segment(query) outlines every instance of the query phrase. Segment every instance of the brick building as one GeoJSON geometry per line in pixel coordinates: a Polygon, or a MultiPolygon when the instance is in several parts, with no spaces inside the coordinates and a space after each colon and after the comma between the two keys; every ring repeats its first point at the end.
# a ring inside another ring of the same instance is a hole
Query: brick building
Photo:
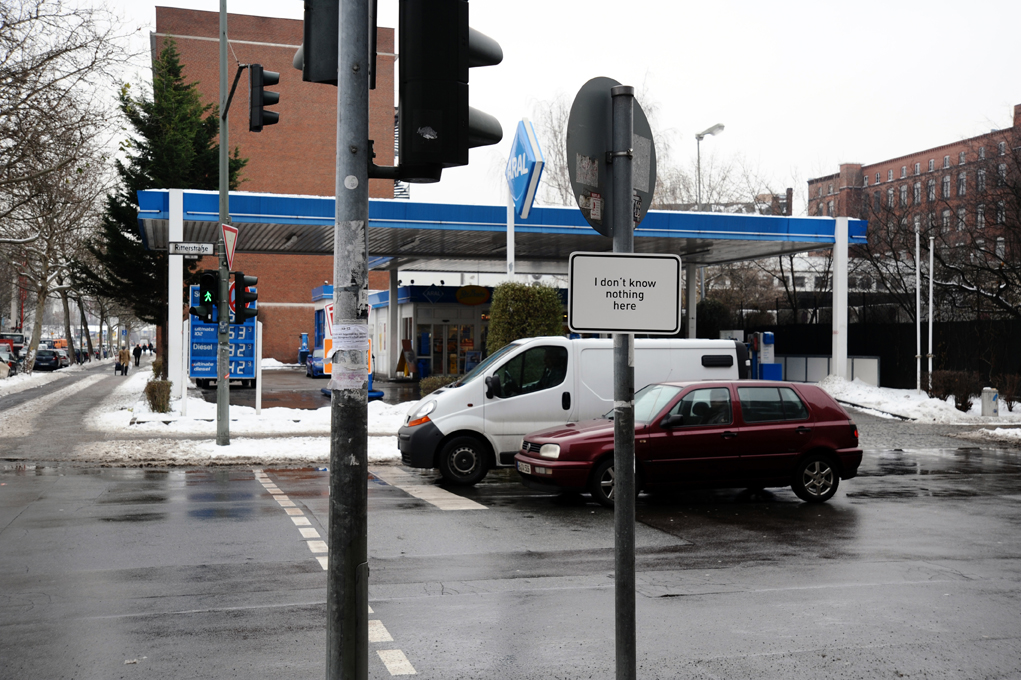
{"type": "MultiPolygon", "coordinates": [[[[241,74],[230,110],[228,146],[248,159],[239,191],[326,196],[335,194],[335,167],[337,87],[305,82],[291,62],[303,39],[303,21],[296,20],[228,14],[229,55],[228,74],[232,81],[238,63],[261,63],[265,69],[280,73],[280,83],[270,89],[280,93],[280,103],[270,108],[280,114],[280,121],[258,133],[248,132],[248,73],[241,74]]],[[[264,324],[264,356],[287,362],[296,362],[299,333],[313,333],[314,315],[311,289],[333,280],[333,255],[293,254],[257,254],[238,251],[233,268],[259,277],[259,318],[264,324]]],[[[156,31],[151,37],[154,60],[169,38],[175,41],[186,81],[195,82],[203,100],[215,105],[219,100],[219,13],[157,6],[156,31]]],[[[378,166],[393,165],[395,100],[394,77],[394,29],[381,27],[377,31],[377,60],[376,89],[370,92],[369,127],[378,166]]],[[[368,184],[371,198],[394,198],[394,181],[374,179],[368,184]]],[[[387,272],[370,272],[370,289],[387,288],[387,272]]],[[[216,268],[214,257],[200,260],[199,269],[216,268]]]]}

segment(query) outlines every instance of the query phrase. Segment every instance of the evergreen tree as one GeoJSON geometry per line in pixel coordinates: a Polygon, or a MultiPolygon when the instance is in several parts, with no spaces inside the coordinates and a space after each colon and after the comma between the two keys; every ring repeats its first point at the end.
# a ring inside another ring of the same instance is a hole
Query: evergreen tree
{"type": "MultiPolygon", "coordinates": [[[[163,366],[167,366],[166,336],[168,313],[168,252],[147,249],[139,234],[137,192],[146,189],[185,189],[216,190],[219,185],[218,107],[202,103],[195,83],[185,83],[178,54],[173,40],[168,40],[153,67],[153,84],[151,96],[132,97],[127,84],[121,90],[119,107],[133,130],[121,146],[127,157],[126,162],[116,161],[120,188],[107,198],[106,212],[100,234],[88,248],[96,260],[90,263],[85,257],[76,266],[76,276],[81,287],[94,294],[111,299],[131,309],[139,320],[159,326],[162,331],[163,366]]],[[[229,163],[229,188],[236,189],[240,182],[240,172],[246,164],[235,148],[229,163]]],[[[188,272],[194,271],[195,264],[190,264],[188,272]]]]}

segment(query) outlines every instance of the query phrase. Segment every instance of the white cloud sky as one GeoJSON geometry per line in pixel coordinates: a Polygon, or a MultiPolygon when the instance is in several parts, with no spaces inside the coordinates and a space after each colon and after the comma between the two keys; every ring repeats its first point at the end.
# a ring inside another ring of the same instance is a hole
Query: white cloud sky
{"type": "MultiPolygon", "coordinates": [[[[531,115],[536,102],[562,95],[570,101],[584,82],[595,76],[608,76],[647,93],[643,106],[658,110],[653,125],[670,139],[675,160],[684,164],[695,155],[694,133],[719,122],[727,125],[724,133],[703,141],[703,154],[738,157],[779,187],[815,176],[836,172],[840,162],[876,162],[1011,125],[1013,104],[1021,103],[1021,84],[1011,73],[1016,60],[1009,29],[1021,21],[1021,4],[1011,0],[979,0],[963,4],[946,0],[863,0],[849,4],[814,0],[678,2],[589,0],[585,3],[520,0],[514,3],[474,0],[470,4],[472,26],[496,39],[505,51],[502,65],[471,70],[471,105],[500,118],[506,139],[500,145],[472,150],[470,167],[446,170],[440,184],[412,186],[413,200],[493,204],[505,203],[502,172],[516,120],[531,115]]],[[[228,2],[230,12],[302,19],[302,0],[228,2]]],[[[155,3],[143,0],[108,0],[137,25],[155,26],[155,3]]],[[[381,25],[397,26],[397,0],[378,0],[381,25]]],[[[217,0],[166,0],[162,5],[219,11],[217,0]]]]}

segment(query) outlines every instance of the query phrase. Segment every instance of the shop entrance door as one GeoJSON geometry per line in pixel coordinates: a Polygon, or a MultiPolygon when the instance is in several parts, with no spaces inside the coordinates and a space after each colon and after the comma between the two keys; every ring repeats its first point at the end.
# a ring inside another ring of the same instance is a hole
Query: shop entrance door
{"type": "Polygon", "coordinates": [[[429,357],[429,375],[463,375],[466,371],[466,359],[478,362],[475,338],[475,324],[436,323],[438,324],[418,324],[419,358],[429,357]],[[425,347],[429,347],[427,355],[422,351],[425,347]]]}

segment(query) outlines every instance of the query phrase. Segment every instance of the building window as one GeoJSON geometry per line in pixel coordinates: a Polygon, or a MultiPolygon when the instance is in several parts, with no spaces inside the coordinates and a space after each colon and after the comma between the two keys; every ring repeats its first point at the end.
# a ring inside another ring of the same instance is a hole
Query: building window
{"type": "Polygon", "coordinates": [[[951,179],[949,175],[943,177],[942,184],[942,197],[945,199],[949,199],[951,194],[951,179]]]}
{"type": "Polygon", "coordinates": [[[820,201],[817,206],[817,210],[816,215],[821,217],[824,213],[824,204],[820,201]]]}
{"type": "Polygon", "coordinates": [[[868,174],[865,174],[863,178],[864,182],[863,186],[868,188],[868,184],[869,178],[868,174]]]}
{"type": "Polygon", "coordinates": [[[894,191],[892,187],[887,190],[887,207],[894,208],[894,191]]]}
{"type": "Polygon", "coordinates": [[[977,170],[976,185],[977,191],[981,193],[985,191],[986,187],[986,171],[982,169],[977,170]]]}
{"type": "Polygon", "coordinates": [[[984,146],[980,146],[978,150],[978,156],[979,160],[985,159],[985,148],[984,146]]]}
{"type": "Polygon", "coordinates": [[[887,181],[892,181],[893,177],[893,171],[892,169],[888,169],[887,177],[887,181]]]}
{"type": "Polygon", "coordinates": [[[934,171],[934,159],[930,159],[928,162],[928,171],[930,172],[934,171]]]}
{"type": "Polygon", "coordinates": [[[1002,163],[998,165],[997,172],[997,186],[1004,186],[1007,174],[1007,164],[1002,163]]]}
{"type": "Polygon", "coordinates": [[[806,276],[793,276],[794,287],[803,289],[805,285],[806,281],[806,276]]]}
{"type": "Polygon", "coordinates": [[[907,205],[907,195],[908,189],[907,185],[902,185],[900,188],[900,205],[903,207],[907,205]]]}
{"type": "Polygon", "coordinates": [[[834,213],[834,203],[832,200],[827,203],[827,216],[833,217],[834,213]]]}
{"type": "Polygon", "coordinates": [[[981,204],[977,206],[976,213],[976,229],[983,229],[985,226],[985,206],[981,204]]]}
{"type": "Polygon", "coordinates": [[[963,231],[966,226],[966,208],[959,208],[957,212],[957,227],[958,231],[963,231]]]}
{"type": "Polygon", "coordinates": [[[919,175],[920,173],[920,163],[915,162],[914,167],[914,175],[919,175]]]}
{"type": "Polygon", "coordinates": [[[945,169],[950,167],[950,157],[951,156],[947,155],[943,157],[943,168],[945,169]]]}
{"type": "Polygon", "coordinates": [[[960,172],[958,176],[957,183],[957,196],[964,196],[966,193],[966,172],[960,172]]]}
{"type": "Polygon", "coordinates": [[[920,231],[920,225],[921,219],[920,215],[916,214],[913,219],[914,230],[916,233],[920,231]]]}
{"type": "Polygon", "coordinates": [[[830,184],[828,186],[828,192],[827,190],[828,195],[832,195],[833,193],[833,186],[834,185],[830,184]]]}
{"type": "Polygon", "coordinates": [[[902,165],[901,170],[901,178],[905,178],[907,175],[907,167],[902,165]]]}
{"type": "Polygon", "coordinates": [[[1001,260],[1005,260],[1005,237],[998,237],[996,240],[995,253],[996,257],[1001,260]]]}
{"type": "Polygon", "coordinates": [[[921,203],[921,182],[916,182],[913,186],[913,204],[917,205],[921,203]]]}
{"type": "Polygon", "coordinates": [[[875,178],[875,183],[878,184],[880,183],[880,174],[881,173],[877,172],[875,178]]]}
{"type": "Polygon", "coordinates": [[[951,219],[951,211],[949,209],[942,211],[942,218],[941,225],[944,231],[948,231],[950,227],[951,219]]]}
{"type": "Polygon", "coordinates": [[[829,276],[814,276],[814,290],[819,291],[824,291],[829,289],[829,276]]]}
{"type": "Polygon", "coordinates": [[[1005,201],[997,201],[996,218],[996,224],[1004,224],[1006,215],[1005,214],[1005,201]]]}
{"type": "Polygon", "coordinates": [[[873,195],[873,208],[874,212],[878,213],[880,209],[880,194],[877,190],[873,195]]]}
{"type": "Polygon", "coordinates": [[[927,183],[927,198],[928,202],[932,202],[936,200],[936,185],[934,179],[930,179],[927,183]]]}
{"type": "Polygon", "coordinates": [[[966,162],[966,152],[960,152],[959,155],[959,165],[964,165],[966,162]]]}
{"type": "Polygon", "coordinates": [[[927,223],[930,230],[936,226],[936,216],[934,212],[928,213],[928,218],[927,223]]]}
{"type": "Polygon", "coordinates": [[[1002,156],[1005,155],[1006,151],[1006,143],[1004,142],[999,142],[997,147],[998,149],[998,155],[1002,156]]]}

